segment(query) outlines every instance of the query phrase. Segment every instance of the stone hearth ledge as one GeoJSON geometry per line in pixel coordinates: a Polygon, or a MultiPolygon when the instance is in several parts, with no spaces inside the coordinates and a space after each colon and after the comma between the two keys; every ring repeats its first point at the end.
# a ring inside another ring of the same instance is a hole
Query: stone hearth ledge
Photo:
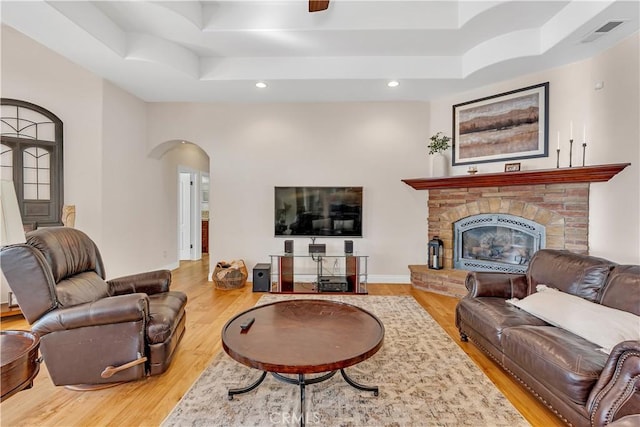
{"type": "Polygon", "coordinates": [[[429,269],[427,265],[409,265],[411,283],[413,287],[435,293],[461,298],[465,296],[468,292],[465,286],[465,282],[468,271],[459,269],[451,269],[447,268],[439,270],[429,269]]]}

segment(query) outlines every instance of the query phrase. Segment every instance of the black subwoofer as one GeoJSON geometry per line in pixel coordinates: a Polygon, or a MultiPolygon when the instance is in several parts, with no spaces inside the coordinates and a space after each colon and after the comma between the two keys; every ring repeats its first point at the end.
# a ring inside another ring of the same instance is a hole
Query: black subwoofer
{"type": "Polygon", "coordinates": [[[270,290],[271,281],[270,278],[271,264],[267,263],[257,263],[253,269],[253,292],[269,292],[270,290]]]}

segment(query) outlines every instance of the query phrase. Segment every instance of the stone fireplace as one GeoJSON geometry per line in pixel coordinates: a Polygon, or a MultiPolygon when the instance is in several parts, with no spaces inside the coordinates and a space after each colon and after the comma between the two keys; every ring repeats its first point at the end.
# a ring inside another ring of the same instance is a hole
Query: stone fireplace
{"type": "Polygon", "coordinates": [[[418,190],[428,190],[428,240],[437,235],[444,243],[444,270],[433,270],[424,265],[409,265],[413,287],[459,297],[467,294],[464,282],[469,271],[479,271],[480,266],[457,265],[454,251],[455,235],[455,224],[468,224],[474,217],[489,222],[503,215],[500,227],[510,221],[518,223],[518,229],[511,232],[484,230],[490,233],[485,236],[475,236],[476,241],[470,241],[470,251],[483,256],[496,257],[510,246],[504,256],[510,260],[509,264],[525,262],[539,248],[564,249],[579,253],[588,253],[589,192],[590,182],[606,182],[631,163],[613,164],[504,173],[496,173],[438,178],[414,179],[402,180],[408,185],[418,190]],[[492,231],[497,239],[487,253],[488,242],[479,242],[483,237],[490,240],[492,231]],[[516,248],[524,241],[525,245],[534,244],[529,252],[516,248]]]}
{"type": "Polygon", "coordinates": [[[444,242],[444,270],[430,270],[424,266],[410,266],[412,284],[419,288],[460,297],[466,295],[464,281],[468,271],[480,271],[477,267],[456,268],[454,264],[454,224],[477,215],[485,217],[499,214],[533,223],[544,229],[544,241],[540,235],[540,247],[559,249],[567,249],[585,254],[588,250],[589,183],[578,184],[559,184],[520,186],[505,186],[473,188],[437,189],[429,190],[429,198],[428,231],[429,237],[437,235],[444,242]]]}

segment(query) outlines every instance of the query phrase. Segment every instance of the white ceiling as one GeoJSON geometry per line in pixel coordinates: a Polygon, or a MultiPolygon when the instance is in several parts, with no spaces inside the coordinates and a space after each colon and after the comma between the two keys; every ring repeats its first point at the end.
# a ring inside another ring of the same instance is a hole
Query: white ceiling
{"type": "Polygon", "coordinates": [[[1,1],[0,9],[3,22],[89,70],[111,81],[146,101],[239,102],[295,102],[425,100],[577,61],[606,49],[639,29],[640,1],[598,1],[586,0],[518,1],[332,0],[327,11],[308,13],[306,0],[254,1],[234,0],[230,1],[1,1]],[[610,20],[623,20],[624,24],[588,43],[582,41],[610,20]],[[399,87],[389,88],[386,84],[391,78],[400,81],[399,87]],[[255,88],[256,81],[267,82],[267,89],[255,88]]]}

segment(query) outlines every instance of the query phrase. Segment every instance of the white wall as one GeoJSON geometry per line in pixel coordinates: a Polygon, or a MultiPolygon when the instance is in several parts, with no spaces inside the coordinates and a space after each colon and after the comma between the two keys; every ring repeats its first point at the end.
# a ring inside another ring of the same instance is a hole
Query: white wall
{"type": "MultiPolygon", "coordinates": [[[[210,249],[212,266],[216,260],[243,258],[250,268],[257,262],[268,262],[270,254],[282,253],[284,238],[274,238],[274,186],[364,186],[364,237],[354,241],[356,253],[369,256],[369,282],[408,282],[408,264],[426,263],[426,193],[416,191],[402,183],[400,179],[427,176],[429,167],[425,149],[429,111],[427,103],[365,103],[253,105],[160,103],[149,105],[150,147],[169,139],[185,139],[202,147],[211,158],[210,249]]],[[[317,239],[317,243],[327,243],[328,252],[342,253],[343,239],[317,239]]],[[[296,251],[305,252],[310,238],[294,238],[296,251]]]]}
{"type": "Polygon", "coordinates": [[[640,263],[640,68],[640,32],[597,57],[591,61],[589,85],[585,88],[591,93],[591,114],[593,125],[592,135],[594,143],[588,148],[593,163],[608,163],[629,162],[633,164],[607,183],[598,183],[591,186],[590,199],[591,205],[589,233],[591,254],[606,257],[619,262],[640,263]],[[604,87],[600,90],[593,90],[595,82],[604,82],[604,87]]]}
{"type": "MultiPolygon", "coordinates": [[[[451,136],[452,128],[452,105],[548,81],[550,85],[549,94],[549,157],[520,160],[523,170],[556,168],[557,131],[561,133],[560,167],[569,167],[569,128],[572,120],[574,128],[573,165],[581,165],[583,124],[587,125],[586,165],[632,162],[632,164],[607,183],[592,183],[590,194],[589,243],[591,254],[604,257],[620,263],[640,263],[640,119],[639,106],[640,102],[639,75],[639,45],[640,34],[636,33],[618,45],[593,58],[561,67],[503,82],[464,93],[460,93],[436,100],[431,103],[431,133],[442,130],[451,136]],[[604,81],[604,89],[594,90],[595,82],[604,81]]],[[[504,171],[504,162],[477,164],[479,173],[504,171]]],[[[452,175],[465,174],[468,165],[452,167],[452,175]]]]}
{"type": "Polygon", "coordinates": [[[98,244],[102,239],[103,216],[102,201],[102,100],[102,79],[74,64],[9,27],[2,25],[1,30],[1,43],[2,72],[1,87],[2,97],[18,99],[34,103],[56,114],[63,121],[64,143],[64,203],[76,205],[76,227],[90,234],[98,244]]]}
{"type": "MultiPolygon", "coordinates": [[[[63,121],[64,145],[64,204],[76,204],[76,227],[89,235],[101,250],[108,278],[177,264],[175,253],[176,243],[173,234],[163,230],[175,230],[175,224],[167,213],[175,211],[176,195],[167,193],[162,181],[169,176],[167,161],[149,158],[146,146],[146,103],[67,60],[9,27],[2,26],[2,96],[28,101],[50,110],[63,121]]],[[[7,300],[3,291],[2,301],[7,300]]]]}
{"type": "Polygon", "coordinates": [[[175,197],[165,181],[171,172],[170,164],[164,160],[150,157],[146,145],[146,103],[110,83],[104,82],[104,95],[102,153],[103,187],[103,244],[100,248],[109,277],[150,270],[166,266],[178,267],[175,261],[175,246],[170,231],[176,227],[168,213],[175,210],[175,197]]]}

